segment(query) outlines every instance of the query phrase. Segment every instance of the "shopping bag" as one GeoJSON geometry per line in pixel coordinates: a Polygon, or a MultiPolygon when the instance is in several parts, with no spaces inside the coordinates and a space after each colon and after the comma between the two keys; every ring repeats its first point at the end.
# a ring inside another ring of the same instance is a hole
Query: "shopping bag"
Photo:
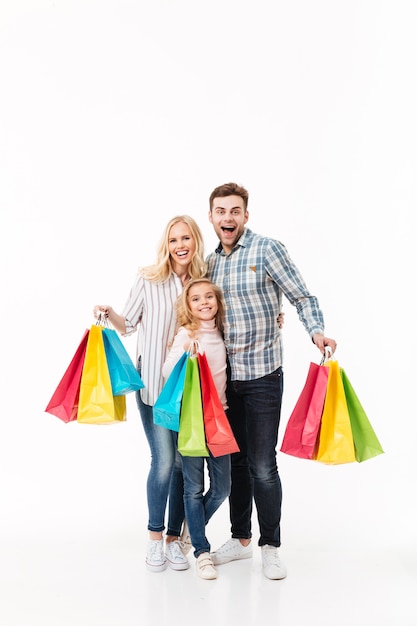
{"type": "Polygon", "coordinates": [[[94,324],[90,329],[81,379],[77,419],[79,423],[96,424],[107,424],[125,421],[126,417],[126,396],[113,396],[103,339],[103,327],[94,324]]]}
{"type": "Polygon", "coordinates": [[[187,356],[186,368],[183,393],[181,406],[179,430],[178,435],[178,451],[184,456],[198,457],[209,456],[209,452],[206,443],[204,427],[198,361],[196,356],[187,356]]]}
{"type": "Polygon", "coordinates": [[[321,420],[327,388],[329,370],[328,366],[311,363],[304,386],[288,421],[280,450],[285,453],[299,458],[312,459],[320,426],[321,420]]]}
{"type": "MultiPolygon", "coordinates": [[[[122,422],[126,421],[127,413],[127,408],[126,395],[122,395],[120,396],[113,396],[114,408],[114,423],[122,422]]],[[[98,421],[94,423],[99,423],[98,421]]]]}
{"type": "Polygon", "coordinates": [[[316,450],[312,457],[316,460],[328,464],[338,464],[354,462],[356,459],[351,424],[342,379],[340,374],[338,362],[335,360],[330,360],[325,364],[329,369],[329,373],[327,389],[316,450]]]}
{"type": "Polygon", "coordinates": [[[207,359],[206,354],[198,352],[197,357],[200,379],[203,415],[204,426],[207,446],[213,456],[216,457],[240,451],[228,419],[218,394],[207,359]]]}
{"type": "Polygon", "coordinates": [[[153,407],[153,417],[154,423],[174,431],[179,432],[181,404],[183,394],[188,353],[184,352],[175,365],[165,383],[153,407]]]}
{"type": "Polygon", "coordinates": [[[60,381],[47,406],[45,411],[57,417],[67,423],[71,421],[76,421],[77,418],[80,384],[89,333],[89,329],[86,329],[83,335],[80,343],[69,365],[60,381]]]}
{"type": "Polygon", "coordinates": [[[360,462],[370,459],[384,452],[380,443],[367,416],[343,368],[339,368],[343,384],[351,425],[354,443],[356,460],[360,462]]]}
{"type": "Polygon", "coordinates": [[[117,396],[136,391],[144,387],[144,384],[128,353],[116,331],[116,330],[104,327],[102,332],[106,356],[111,382],[113,395],[117,396]]]}

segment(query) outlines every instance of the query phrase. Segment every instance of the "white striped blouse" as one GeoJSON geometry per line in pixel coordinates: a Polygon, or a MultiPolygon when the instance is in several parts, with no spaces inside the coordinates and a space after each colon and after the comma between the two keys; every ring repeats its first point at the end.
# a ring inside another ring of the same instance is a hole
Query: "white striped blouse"
{"type": "Polygon", "coordinates": [[[175,273],[166,283],[157,283],[149,281],[138,273],[122,313],[126,323],[126,336],[138,331],[136,358],[138,360],[141,356],[141,377],[145,386],[141,391],[141,396],[144,403],[153,406],[163,386],[162,367],[168,352],[169,345],[173,339],[176,325],[175,304],[184,287],[180,279],[175,273]]]}

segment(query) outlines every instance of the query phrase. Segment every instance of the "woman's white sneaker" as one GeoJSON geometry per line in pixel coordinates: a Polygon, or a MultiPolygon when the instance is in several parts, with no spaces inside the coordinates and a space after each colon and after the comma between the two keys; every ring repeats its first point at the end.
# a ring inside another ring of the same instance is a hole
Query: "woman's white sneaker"
{"type": "Polygon", "coordinates": [[[165,554],[168,561],[169,566],[174,570],[185,570],[189,568],[189,562],[187,558],[182,551],[178,540],[170,542],[166,542],[165,549],[165,554]]]}
{"type": "Polygon", "coordinates": [[[273,580],[277,580],[285,578],[287,574],[286,568],[281,561],[278,552],[278,548],[270,545],[263,545],[261,548],[262,560],[263,568],[263,572],[266,577],[273,580]]]}
{"type": "Polygon", "coordinates": [[[145,562],[148,570],[152,572],[160,572],[165,570],[167,566],[167,560],[164,553],[164,544],[163,539],[159,540],[149,540],[148,549],[145,562]]]}

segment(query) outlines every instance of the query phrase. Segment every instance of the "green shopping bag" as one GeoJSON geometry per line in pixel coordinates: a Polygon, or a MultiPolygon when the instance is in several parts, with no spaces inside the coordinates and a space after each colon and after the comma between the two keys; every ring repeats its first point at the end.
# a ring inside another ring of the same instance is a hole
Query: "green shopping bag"
{"type": "Polygon", "coordinates": [[[198,361],[196,356],[189,356],[187,360],[181,408],[179,429],[178,436],[178,450],[182,456],[199,457],[206,457],[210,455],[206,444],[203,416],[202,400],[199,374],[198,361]]]}
{"type": "Polygon", "coordinates": [[[351,425],[355,451],[356,461],[361,462],[370,459],[384,452],[380,443],[360,402],[344,370],[340,367],[340,372],[343,384],[351,425]]]}

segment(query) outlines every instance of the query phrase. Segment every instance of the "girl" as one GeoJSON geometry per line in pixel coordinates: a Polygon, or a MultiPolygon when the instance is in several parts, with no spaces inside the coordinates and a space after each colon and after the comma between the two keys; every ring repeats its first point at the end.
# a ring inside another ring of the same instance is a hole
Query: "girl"
{"type": "Polygon", "coordinates": [[[195,221],[190,216],[180,215],[170,220],[166,227],[157,252],[157,260],[155,264],[139,270],[122,314],[118,314],[108,305],[95,305],[94,310],[95,318],[103,312],[117,331],[126,336],[139,329],[137,349],[138,367],[145,387],[136,394],[138,406],[151,453],[151,463],[147,481],[148,519],[149,541],[145,564],[150,571],[157,572],[164,570],[168,563],[175,571],[189,568],[189,562],[182,552],[179,539],[184,518],[183,487],[180,456],[176,449],[175,433],[154,424],[153,419],[153,405],[162,388],[163,382],[161,370],[176,328],[175,304],[184,287],[190,280],[202,277],[205,271],[203,237],[195,221]],[[169,498],[169,512],[165,547],[164,551],[163,533],[168,494],[169,498]]]}
{"type": "MultiPolygon", "coordinates": [[[[201,278],[189,282],[185,287],[178,301],[177,316],[179,328],[168,356],[164,364],[162,372],[164,379],[168,377],[174,366],[184,351],[188,351],[194,342],[198,341],[200,350],[205,353],[223,407],[227,410],[226,397],[226,353],[223,337],[224,300],[221,290],[207,279],[201,278]]],[[[205,534],[205,527],[211,517],[229,495],[231,486],[230,455],[210,457],[182,457],[185,513],[195,557],[197,574],[204,579],[215,579],[217,574],[210,556],[210,545],[205,534]],[[210,484],[208,491],[204,494],[204,476],[205,460],[207,461],[210,484]]]]}

